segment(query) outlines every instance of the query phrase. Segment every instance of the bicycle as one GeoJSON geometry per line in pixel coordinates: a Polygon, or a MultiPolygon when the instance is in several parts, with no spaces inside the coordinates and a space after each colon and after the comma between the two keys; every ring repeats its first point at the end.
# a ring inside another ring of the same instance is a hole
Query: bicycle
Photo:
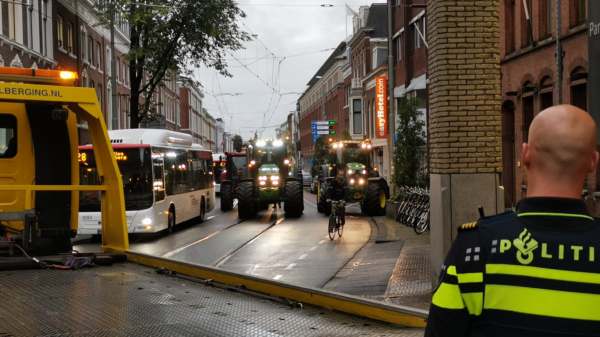
{"type": "Polygon", "coordinates": [[[339,211],[340,208],[344,207],[343,200],[337,201],[331,201],[331,214],[330,214],[328,230],[330,240],[334,240],[336,231],[340,237],[342,237],[343,229],[344,226],[342,217],[339,211]]]}

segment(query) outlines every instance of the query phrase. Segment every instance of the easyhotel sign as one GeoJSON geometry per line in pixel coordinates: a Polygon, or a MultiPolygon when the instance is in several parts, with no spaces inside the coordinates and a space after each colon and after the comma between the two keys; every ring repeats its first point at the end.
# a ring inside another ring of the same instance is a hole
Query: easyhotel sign
{"type": "Polygon", "coordinates": [[[383,76],[377,76],[376,79],[376,124],[377,128],[376,133],[376,138],[387,138],[387,100],[386,96],[387,88],[387,78],[383,76]]]}

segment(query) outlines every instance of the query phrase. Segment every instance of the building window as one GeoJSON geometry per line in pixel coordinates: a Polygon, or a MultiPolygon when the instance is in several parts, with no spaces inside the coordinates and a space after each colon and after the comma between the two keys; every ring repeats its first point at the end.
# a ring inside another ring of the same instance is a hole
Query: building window
{"type": "Polygon", "coordinates": [[[93,80],[89,80],[89,88],[94,88],[95,90],[95,84],[93,80]]]}
{"type": "Polygon", "coordinates": [[[415,48],[416,49],[421,47],[421,39],[418,31],[420,26],[420,19],[414,22],[413,27],[414,34],[415,48]]]}
{"type": "Polygon", "coordinates": [[[504,17],[505,19],[505,31],[504,35],[505,39],[505,46],[506,54],[509,54],[515,51],[515,30],[516,32],[515,23],[515,0],[505,0],[505,13],[504,17]]]}
{"type": "Polygon", "coordinates": [[[119,81],[120,79],[120,59],[118,58],[116,58],[115,67],[116,75],[116,80],[119,81]]]}
{"type": "Polygon", "coordinates": [[[57,25],[57,39],[58,47],[60,48],[64,48],[63,41],[64,37],[63,28],[63,20],[61,16],[59,15],[58,14],[56,19],[57,25]]]}
{"type": "Polygon", "coordinates": [[[87,36],[85,28],[81,25],[80,36],[80,47],[81,57],[83,62],[88,62],[87,53],[87,36]]]}
{"type": "Polygon", "coordinates": [[[529,130],[531,124],[534,116],[533,107],[534,107],[533,100],[533,95],[528,96],[522,99],[523,127],[523,142],[528,142],[529,130]]]}
{"type": "Polygon", "coordinates": [[[17,39],[16,38],[17,26],[17,22],[18,14],[16,13],[17,7],[18,5],[13,2],[9,2],[8,5],[8,13],[9,19],[8,17],[9,29],[9,38],[13,40],[17,39]]]}
{"type": "Polygon", "coordinates": [[[352,113],[353,123],[353,134],[362,134],[362,126],[363,122],[362,113],[362,102],[360,99],[356,99],[354,100],[353,101],[352,113]]]}
{"type": "Polygon", "coordinates": [[[67,22],[66,29],[67,37],[66,43],[67,41],[66,47],[68,48],[66,48],[69,53],[73,53],[73,27],[71,23],[69,22],[67,22]]]}
{"type": "Polygon", "coordinates": [[[93,40],[91,36],[88,36],[87,49],[88,59],[87,59],[90,64],[90,65],[95,66],[93,54],[93,49],[94,45],[93,44],[93,40]]]}
{"type": "MultiPolygon", "coordinates": [[[[527,11],[530,21],[528,24],[526,13],[525,15],[525,9],[521,10],[522,15],[521,16],[521,47],[525,47],[531,44],[533,39],[532,32],[534,23],[533,20],[532,4],[532,0],[524,0],[527,6],[527,11]]],[[[521,1],[518,3],[521,4],[521,1]]]]}
{"type": "Polygon", "coordinates": [[[587,0],[569,0],[570,9],[570,27],[574,27],[579,25],[585,23],[587,15],[586,4],[587,0]]]}
{"type": "Polygon", "coordinates": [[[395,1],[396,5],[397,6],[401,6],[402,4],[402,0],[397,0],[395,1]]]}
{"type": "Polygon", "coordinates": [[[540,111],[542,111],[552,106],[553,106],[553,80],[547,76],[542,79],[540,83],[540,111]]]}
{"type": "Polygon", "coordinates": [[[102,71],[101,64],[102,66],[101,54],[102,56],[101,50],[101,46],[99,42],[96,43],[97,48],[96,57],[96,64],[99,71],[102,71]]]}
{"type": "Polygon", "coordinates": [[[545,39],[552,36],[552,2],[555,0],[542,0],[540,3],[540,13],[541,11],[540,20],[540,39],[545,39]]]}
{"type": "Polygon", "coordinates": [[[111,67],[110,63],[111,57],[111,50],[107,45],[106,52],[106,58],[105,56],[106,64],[106,73],[109,75],[107,76],[111,76],[111,67]]]}
{"type": "Polygon", "coordinates": [[[129,74],[127,70],[127,66],[124,60],[122,65],[123,73],[123,83],[127,85],[129,84],[129,74]]]}
{"type": "Polygon", "coordinates": [[[48,20],[48,0],[43,0],[42,5],[42,12],[41,14],[43,22],[42,25],[42,39],[41,46],[43,51],[43,55],[46,56],[48,55],[47,50],[47,28],[46,24],[48,20]]]}
{"type": "Polygon", "coordinates": [[[97,95],[98,99],[101,109],[102,109],[103,102],[102,99],[102,95],[103,89],[101,84],[98,84],[97,89],[97,95]]]}

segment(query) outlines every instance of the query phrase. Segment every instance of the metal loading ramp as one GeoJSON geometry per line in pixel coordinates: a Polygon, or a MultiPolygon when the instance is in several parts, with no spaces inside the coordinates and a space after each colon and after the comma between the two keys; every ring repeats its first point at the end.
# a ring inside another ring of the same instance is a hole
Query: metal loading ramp
{"type": "Polygon", "coordinates": [[[4,293],[0,310],[0,336],[223,336],[422,336],[423,329],[407,328],[317,307],[305,305],[299,308],[263,298],[222,289],[168,275],[158,275],[153,268],[128,262],[106,267],[76,270],[37,270],[0,272],[0,290],[4,293]]]}

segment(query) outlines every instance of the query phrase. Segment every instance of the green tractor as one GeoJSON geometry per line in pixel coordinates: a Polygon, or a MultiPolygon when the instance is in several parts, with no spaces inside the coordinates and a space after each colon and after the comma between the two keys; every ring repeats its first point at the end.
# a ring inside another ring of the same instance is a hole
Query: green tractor
{"type": "Polygon", "coordinates": [[[361,141],[343,140],[345,141],[334,142],[329,144],[329,164],[323,165],[319,171],[319,182],[317,198],[317,210],[329,216],[331,210],[329,205],[326,201],[325,194],[331,183],[336,177],[338,170],[344,170],[345,174],[345,178],[348,183],[350,190],[348,202],[359,202],[361,207],[362,212],[370,216],[384,215],[386,211],[386,202],[389,197],[389,187],[385,179],[380,177],[376,167],[372,166],[370,161],[371,153],[375,150],[369,140],[361,141]]]}
{"type": "Polygon", "coordinates": [[[248,160],[247,173],[239,182],[237,194],[239,219],[246,219],[254,217],[259,211],[268,208],[269,204],[284,202],[284,208],[285,216],[291,218],[298,218],[303,214],[304,206],[302,180],[297,178],[297,167],[293,165],[287,155],[287,144],[290,140],[256,140],[252,138],[247,147],[247,156],[248,160]]]}

